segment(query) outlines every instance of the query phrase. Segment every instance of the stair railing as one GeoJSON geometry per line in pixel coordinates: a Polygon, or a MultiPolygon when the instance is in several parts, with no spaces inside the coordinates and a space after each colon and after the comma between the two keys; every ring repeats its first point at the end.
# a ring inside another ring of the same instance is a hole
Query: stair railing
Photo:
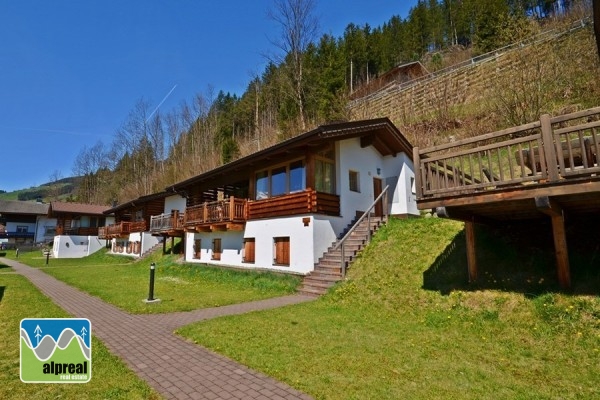
{"type": "Polygon", "coordinates": [[[344,278],[346,274],[345,247],[345,242],[364,219],[367,218],[368,229],[367,230],[367,244],[371,239],[371,212],[375,207],[379,201],[383,198],[382,205],[383,216],[386,217],[388,216],[388,207],[387,196],[384,197],[388,191],[389,185],[387,185],[366,211],[364,213],[347,232],[342,239],[339,240],[333,249],[334,251],[341,247],[341,270],[342,278],[344,278]]]}

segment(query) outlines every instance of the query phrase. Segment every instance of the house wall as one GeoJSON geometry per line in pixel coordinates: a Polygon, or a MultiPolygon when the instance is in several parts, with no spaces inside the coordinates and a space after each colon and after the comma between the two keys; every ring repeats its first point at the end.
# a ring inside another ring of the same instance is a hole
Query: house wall
{"type": "Polygon", "coordinates": [[[54,237],[54,242],[52,250],[54,258],[80,258],[88,256],[103,248],[103,243],[99,240],[97,236],[87,236],[65,235],[59,235],[54,237]]]}
{"type": "Polygon", "coordinates": [[[45,216],[39,216],[36,224],[35,239],[34,239],[36,243],[43,242],[47,242],[52,241],[55,235],[54,233],[56,228],[57,222],[57,218],[49,218],[45,216]]]}
{"type": "Polygon", "coordinates": [[[109,252],[110,254],[123,255],[134,257],[139,257],[151,249],[156,245],[161,242],[161,238],[153,236],[148,232],[136,232],[130,234],[128,238],[118,238],[110,240],[110,247],[109,252]]]}
{"type": "Polygon", "coordinates": [[[270,270],[303,274],[307,274],[313,270],[314,264],[335,239],[335,233],[331,222],[340,219],[335,217],[315,216],[301,216],[274,218],[248,221],[244,231],[193,233],[186,233],[186,251],[185,258],[187,262],[232,266],[244,268],[268,269],[270,270]],[[290,237],[290,266],[274,265],[274,241],[275,237],[290,237]],[[255,263],[243,263],[244,238],[255,238],[255,263]],[[222,254],[220,260],[212,260],[213,241],[216,237],[221,239],[222,254]],[[200,259],[194,259],[194,242],[197,238],[201,240],[201,254],[200,259]],[[308,218],[308,226],[304,225],[304,218],[308,218]]]}
{"type": "Polygon", "coordinates": [[[360,148],[360,139],[356,138],[342,141],[338,143],[337,178],[337,192],[340,196],[341,213],[343,218],[343,224],[342,229],[353,219],[357,211],[364,211],[373,203],[374,195],[373,178],[378,178],[382,180],[382,189],[387,185],[390,186],[388,195],[390,212],[395,215],[403,215],[410,214],[419,215],[416,205],[416,198],[411,189],[411,178],[414,178],[414,168],[411,160],[404,152],[393,156],[382,156],[372,145],[365,148],[360,148]],[[357,171],[359,175],[359,193],[349,190],[349,174],[350,170],[357,171]]]}
{"type": "Polygon", "coordinates": [[[186,205],[186,199],[182,197],[179,195],[174,195],[165,198],[164,211],[165,214],[171,213],[172,210],[177,210],[181,212],[185,211],[186,205]]]}

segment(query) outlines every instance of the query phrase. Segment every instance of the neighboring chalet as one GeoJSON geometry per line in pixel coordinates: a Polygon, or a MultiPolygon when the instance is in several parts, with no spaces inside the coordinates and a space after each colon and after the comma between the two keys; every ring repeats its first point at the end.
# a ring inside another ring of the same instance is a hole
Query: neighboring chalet
{"type": "Polygon", "coordinates": [[[56,221],[48,218],[48,205],[40,202],[14,201],[10,201],[0,200],[0,243],[13,247],[17,247],[23,245],[32,245],[39,242],[47,242],[51,241],[55,233],[56,221]]]}
{"type": "MultiPolygon", "coordinates": [[[[109,207],[105,206],[65,202],[51,202],[47,212],[48,218],[55,220],[56,224],[54,242],[52,250],[54,258],[78,258],[87,256],[99,250],[104,246],[98,237],[98,230],[105,225],[107,218],[104,213],[109,207]]],[[[107,219],[111,222],[111,216],[107,219]]]]}
{"type": "MultiPolygon", "coordinates": [[[[115,219],[114,223],[101,229],[99,233],[100,239],[110,240],[110,252],[114,254],[126,255],[136,257],[140,257],[161,242],[160,235],[153,236],[150,232],[151,217],[160,214],[164,212],[166,204],[173,204],[170,198],[175,197],[172,193],[161,192],[156,194],[147,195],[118,205],[105,211],[105,214],[113,214],[115,219]]],[[[172,207],[179,207],[175,205],[172,207]]]]}
{"type": "Polygon", "coordinates": [[[600,209],[600,106],[591,109],[557,117],[543,115],[539,121],[504,130],[429,148],[414,149],[418,203],[420,209],[435,209],[438,215],[465,222],[469,281],[476,281],[478,277],[474,223],[502,225],[511,220],[534,221],[549,218],[552,224],[558,280],[562,288],[569,288],[571,284],[569,260],[565,227],[565,217],[579,217],[599,216],[600,209]]]}
{"type": "MultiPolygon", "coordinates": [[[[418,215],[414,185],[412,146],[388,118],[371,120],[339,123],[326,125],[169,187],[165,191],[186,199],[184,214],[178,197],[172,197],[173,205],[164,204],[164,214],[153,213],[133,216],[131,207],[127,207],[129,221],[141,221],[153,214],[151,233],[185,237],[185,261],[190,262],[274,270],[306,275],[312,272],[316,264],[338,238],[368,209],[375,217],[390,214],[401,216],[418,215]]],[[[117,217],[117,222],[123,218],[119,212],[124,206],[112,209],[117,217]]],[[[151,210],[159,210],[158,202],[151,210]]]]}

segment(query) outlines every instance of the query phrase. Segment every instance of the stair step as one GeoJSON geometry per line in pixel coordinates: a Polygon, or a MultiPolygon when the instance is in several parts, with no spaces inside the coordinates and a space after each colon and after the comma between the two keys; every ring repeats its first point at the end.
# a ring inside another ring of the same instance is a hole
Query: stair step
{"type": "Polygon", "coordinates": [[[324,281],[326,282],[316,281],[306,281],[303,283],[303,287],[316,288],[323,288],[327,289],[333,286],[336,282],[330,282],[324,281]]]}
{"type": "Polygon", "coordinates": [[[301,288],[297,290],[299,294],[317,297],[322,295],[326,293],[328,291],[326,290],[317,289],[307,288],[301,288]]]}

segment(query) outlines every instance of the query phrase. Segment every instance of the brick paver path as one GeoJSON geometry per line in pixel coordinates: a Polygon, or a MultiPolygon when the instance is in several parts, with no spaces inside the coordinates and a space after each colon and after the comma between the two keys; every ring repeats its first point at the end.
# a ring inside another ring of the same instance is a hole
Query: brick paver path
{"type": "Polygon", "coordinates": [[[311,399],[307,395],[271,378],[172,334],[174,329],[193,322],[225,315],[239,314],[257,310],[268,309],[308,301],[311,297],[295,295],[214,308],[160,315],[130,315],[119,309],[66,284],[38,270],[8,259],[1,260],[27,278],[64,310],[75,316],[90,319],[94,334],[115,354],[123,359],[133,371],[166,398],[181,399],[311,399]]]}

